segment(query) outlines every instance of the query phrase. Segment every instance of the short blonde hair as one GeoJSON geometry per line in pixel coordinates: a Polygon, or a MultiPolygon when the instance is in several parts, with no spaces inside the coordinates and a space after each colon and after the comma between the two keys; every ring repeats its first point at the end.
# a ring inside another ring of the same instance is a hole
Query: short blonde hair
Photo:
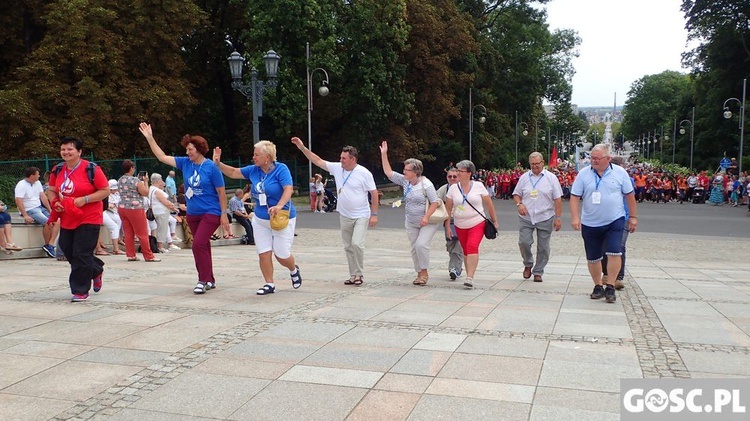
{"type": "Polygon", "coordinates": [[[268,155],[272,161],[276,161],[276,148],[275,144],[267,140],[262,140],[255,144],[253,148],[257,149],[262,153],[268,155]]]}

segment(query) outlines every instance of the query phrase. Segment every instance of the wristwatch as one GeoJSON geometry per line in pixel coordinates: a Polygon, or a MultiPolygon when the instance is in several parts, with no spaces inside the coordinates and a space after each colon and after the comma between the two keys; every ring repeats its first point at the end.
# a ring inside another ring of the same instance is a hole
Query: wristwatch
{"type": "Polygon", "coordinates": [[[523,203],[521,202],[517,203],[516,204],[517,208],[518,207],[523,203]]]}

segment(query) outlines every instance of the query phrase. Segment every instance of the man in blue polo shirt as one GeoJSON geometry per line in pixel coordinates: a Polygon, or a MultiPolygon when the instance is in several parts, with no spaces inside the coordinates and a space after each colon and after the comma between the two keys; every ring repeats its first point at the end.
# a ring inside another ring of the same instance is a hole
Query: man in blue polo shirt
{"type": "Polygon", "coordinates": [[[619,273],[622,253],[622,234],[626,224],[630,233],[635,232],[637,225],[637,212],[633,185],[626,171],[620,166],[612,165],[609,146],[604,144],[598,144],[591,149],[591,165],[582,169],[576,178],[571,189],[570,207],[572,228],[582,232],[589,272],[595,285],[590,298],[595,300],[604,297],[607,303],[616,302],[614,279],[608,279],[606,289],[603,284],[603,274],[601,264],[604,254],[608,255],[607,272],[613,274],[619,273]],[[627,222],[625,209],[627,205],[628,217],[627,222]]]}

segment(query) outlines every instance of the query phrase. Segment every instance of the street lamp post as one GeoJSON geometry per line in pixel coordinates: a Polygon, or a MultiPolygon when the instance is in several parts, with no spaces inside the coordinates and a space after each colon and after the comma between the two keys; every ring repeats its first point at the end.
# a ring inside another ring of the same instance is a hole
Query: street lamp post
{"type": "Polygon", "coordinates": [[[275,51],[269,50],[263,58],[266,69],[267,81],[258,80],[258,71],[254,66],[251,70],[251,84],[246,84],[242,83],[242,72],[245,59],[235,50],[228,58],[232,80],[231,86],[252,101],[253,121],[253,140],[254,144],[259,142],[259,117],[263,115],[263,96],[267,89],[276,87],[278,82],[276,79],[278,72],[278,65],[280,57],[275,51]]]}
{"type": "Polygon", "coordinates": [[[486,120],[485,114],[487,113],[486,106],[479,104],[473,106],[472,99],[472,90],[470,87],[469,94],[469,161],[472,161],[472,139],[474,127],[474,122],[473,117],[475,108],[479,108],[483,114],[479,118],[480,124],[483,124],[486,120]]]}
{"type": "Polygon", "coordinates": [[[680,129],[679,131],[681,135],[685,135],[685,128],[683,127],[683,123],[690,123],[690,169],[693,170],[693,162],[694,140],[694,127],[695,111],[695,107],[693,107],[692,112],[692,116],[690,120],[685,119],[679,123],[680,129]]]}
{"type": "Polygon", "coordinates": [[[514,168],[518,163],[518,143],[519,125],[523,127],[525,129],[520,133],[524,136],[528,136],[528,124],[524,122],[520,122],[516,121],[516,146],[515,161],[514,168]]]}
{"type": "MultiPolygon", "coordinates": [[[[316,68],[310,71],[309,60],[310,62],[310,47],[309,42],[306,45],[306,64],[307,86],[307,105],[308,141],[308,149],[312,151],[311,113],[313,109],[313,96],[312,92],[313,88],[312,77],[316,71],[320,71],[324,74],[325,78],[318,90],[319,95],[323,96],[327,96],[329,92],[329,78],[325,69],[321,68],[316,68]]],[[[312,178],[312,162],[310,160],[308,166],[308,180],[312,178]]]]}
{"type": "Polygon", "coordinates": [[[740,106],[739,124],[740,134],[739,155],[738,174],[742,173],[743,144],[744,138],[744,123],[745,113],[746,93],[746,89],[747,79],[743,79],[743,85],[742,100],[735,98],[730,98],[724,101],[723,107],[724,111],[723,114],[726,120],[732,117],[732,113],[727,105],[728,102],[732,101],[736,101],[740,106]]]}

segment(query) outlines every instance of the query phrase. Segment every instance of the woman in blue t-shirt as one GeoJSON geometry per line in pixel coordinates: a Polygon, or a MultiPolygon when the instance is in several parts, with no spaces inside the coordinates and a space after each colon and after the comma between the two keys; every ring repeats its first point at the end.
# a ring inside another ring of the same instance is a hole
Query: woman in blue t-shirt
{"type": "Polygon", "coordinates": [[[272,142],[263,140],[255,144],[252,165],[241,168],[232,167],[220,162],[221,148],[215,147],[213,155],[213,161],[223,174],[232,179],[246,179],[250,181],[252,198],[255,204],[252,224],[260,267],[265,283],[256,293],[260,295],[267,295],[275,292],[273,261],[271,255],[272,251],[279,263],[289,269],[293,288],[300,288],[302,281],[299,269],[291,252],[296,222],[296,210],[291,200],[293,189],[291,173],[286,165],[276,161],[276,147],[272,142]],[[277,230],[271,228],[271,218],[282,210],[289,212],[288,224],[284,228],[277,230]]]}
{"type": "Polygon", "coordinates": [[[155,141],[150,124],[141,123],[139,129],[146,139],[152,151],[157,159],[164,164],[175,167],[182,171],[185,182],[186,218],[193,236],[192,250],[198,275],[198,282],[193,291],[196,294],[202,294],[215,287],[211,250],[210,239],[220,224],[225,232],[229,232],[229,224],[226,212],[227,206],[224,178],[213,162],[204,156],[209,150],[208,143],[203,137],[186,135],[182,138],[181,145],[185,148],[187,157],[175,157],[166,155],[155,141]]]}

